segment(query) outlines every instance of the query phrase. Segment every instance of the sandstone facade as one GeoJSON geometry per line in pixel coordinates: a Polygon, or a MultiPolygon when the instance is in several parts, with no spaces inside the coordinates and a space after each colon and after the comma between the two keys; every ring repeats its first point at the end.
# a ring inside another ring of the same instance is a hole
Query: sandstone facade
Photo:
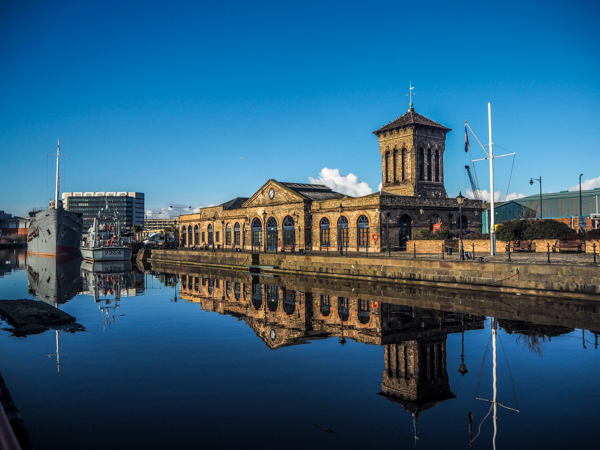
{"type": "Polygon", "coordinates": [[[433,230],[435,224],[440,223],[451,229],[457,229],[462,221],[464,229],[481,230],[482,201],[464,199],[461,219],[456,198],[448,198],[444,185],[444,164],[445,138],[450,129],[420,115],[411,108],[406,114],[374,132],[378,136],[382,165],[382,191],[362,197],[348,197],[325,186],[300,183],[285,183],[270,179],[250,198],[237,198],[218,206],[203,208],[200,213],[180,216],[180,244],[192,248],[220,248],[262,251],[290,251],[305,250],[338,251],[342,248],[349,251],[375,252],[406,249],[406,242],[419,237],[420,230],[433,230]]]}

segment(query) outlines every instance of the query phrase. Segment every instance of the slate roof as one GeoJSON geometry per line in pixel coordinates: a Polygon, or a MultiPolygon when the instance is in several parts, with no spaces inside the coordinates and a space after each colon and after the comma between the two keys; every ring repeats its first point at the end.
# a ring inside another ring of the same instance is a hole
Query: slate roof
{"type": "Polygon", "coordinates": [[[240,209],[243,205],[249,198],[238,197],[233,199],[222,204],[224,210],[240,209]]]}
{"type": "Polygon", "coordinates": [[[409,111],[400,117],[386,125],[375,131],[373,133],[377,135],[384,132],[412,125],[419,125],[432,127],[441,129],[451,131],[451,129],[446,127],[423,116],[415,112],[413,108],[410,108],[409,111]]]}
{"type": "Polygon", "coordinates": [[[334,191],[329,187],[322,185],[302,183],[292,183],[282,182],[281,184],[288,188],[309,199],[315,201],[319,201],[333,199],[340,199],[346,196],[342,194],[334,191]]]}

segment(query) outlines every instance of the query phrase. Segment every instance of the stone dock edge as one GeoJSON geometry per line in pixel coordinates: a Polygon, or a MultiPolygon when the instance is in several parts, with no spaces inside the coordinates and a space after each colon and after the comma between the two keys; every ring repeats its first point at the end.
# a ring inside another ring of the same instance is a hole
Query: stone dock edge
{"type": "Polygon", "coordinates": [[[263,273],[312,275],[316,277],[412,284],[482,291],[542,296],[555,295],[564,298],[600,300],[600,267],[594,266],[493,262],[393,259],[315,255],[301,255],[285,253],[235,253],[188,250],[154,250],[145,252],[144,258],[152,262],[191,265],[249,271],[251,267],[263,273]]]}

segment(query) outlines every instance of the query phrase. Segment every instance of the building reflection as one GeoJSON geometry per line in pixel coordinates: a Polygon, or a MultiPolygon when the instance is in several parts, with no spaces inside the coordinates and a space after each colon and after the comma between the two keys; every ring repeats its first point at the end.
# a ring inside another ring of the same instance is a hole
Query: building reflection
{"type": "Polygon", "coordinates": [[[384,366],[380,395],[401,407],[413,416],[415,422],[421,412],[434,407],[438,403],[454,398],[450,388],[447,367],[446,341],[449,334],[484,328],[484,316],[443,312],[438,310],[384,302],[375,299],[332,295],[331,289],[314,287],[310,292],[287,287],[281,279],[248,274],[224,276],[215,272],[200,274],[180,274],[180,299],[200,304],[203,310],[230,315],[245,321],[269,349],[275,349],[303,344],[310,340],[333,338],[343,345],[349,340],[370,345],[384,346],[384,366]]]}

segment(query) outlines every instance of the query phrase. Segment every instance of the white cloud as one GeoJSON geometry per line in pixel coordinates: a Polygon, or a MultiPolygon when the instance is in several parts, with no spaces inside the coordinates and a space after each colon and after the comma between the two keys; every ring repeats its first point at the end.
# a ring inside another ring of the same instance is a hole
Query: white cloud
{"type": "MultiPolygon", "coordinates": [[[[521,193],[514,192],[507,195],[503,198],[500,191],[496,191],[494,197],[494,202],[503,201],[508,201],[517,199],[525,197],[525,195],[521,193]]],[[[480,190],[480,195],[482,199],[486,202],[490,202],[491,198],[490,193],[486,190],[480,190]]],[[[466,193],[466,198],[473,199],[475,198],[473,191],[469,188],[467,188],[466,193]]]]}
{"type": "Polygon", "coordinates": [[[508,201],[517,199],[525,197],[525,195],[521,193],[514,192],[505,196],[504,201],[508,201]]]}
{"type": "MultiPolygon", "coordinates": [[[[581,182],[581,189],[584,190],[591,190],[596,188],[600,188],[600,177],[592,179],[589,179],[581,182]]],[[[579,191],[579,184],[578,184],[567,189],[570,191],[579,191]]]]}
{"type": "Polygon", "coordinates": [[[339,169],[331,169],[324,167],[320,172],[318,178],[307,177],[311,184],[321,184],[329,187],[335,191],[350,196],[364,196],[372,193],[372,190],[366,182],[361,182],[356,175],[350,173],[344,176],[340,174],[339,169]]]}
{"type": "Polygon", "coordinates": [[[381,191],[382,189],[382,182],[380,182],[378,186],[378,191],[381,191]]]}

